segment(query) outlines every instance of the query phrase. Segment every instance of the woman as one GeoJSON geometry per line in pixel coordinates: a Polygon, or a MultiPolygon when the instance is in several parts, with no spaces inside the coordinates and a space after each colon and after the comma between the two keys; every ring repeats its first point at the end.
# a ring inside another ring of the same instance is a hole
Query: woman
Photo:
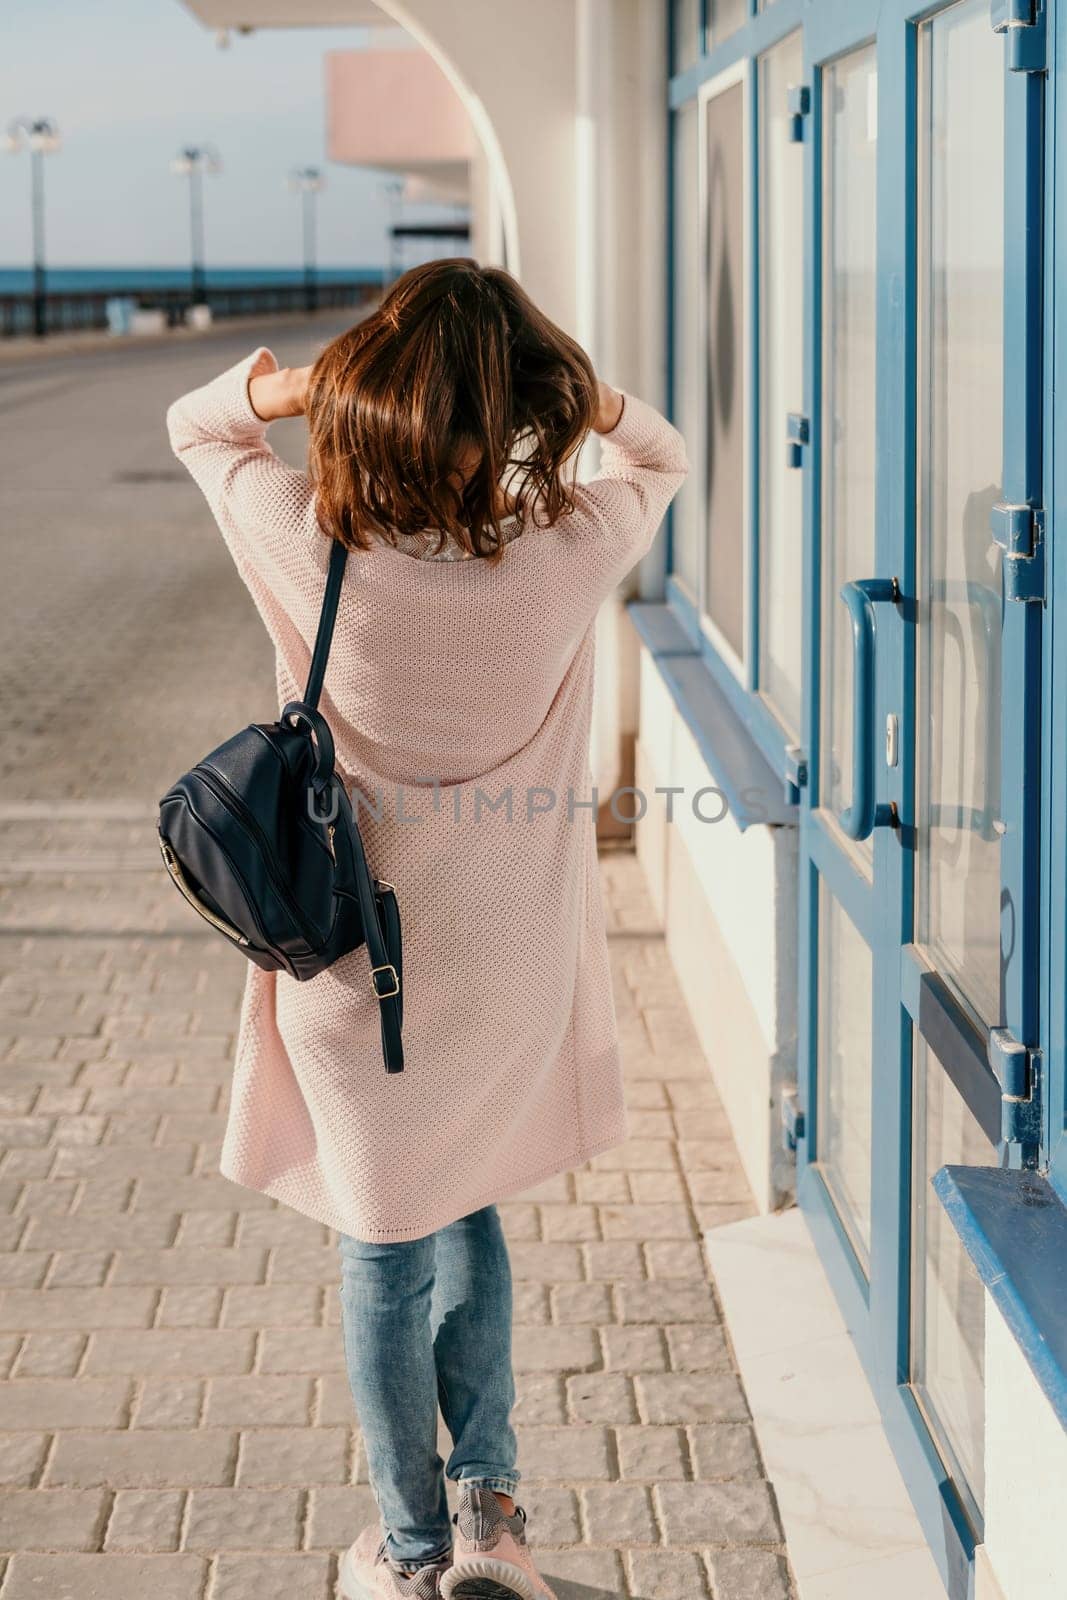
{"type": "Polygon", "coordinates": [[[551,1596],[526,1547],[512,1429],[511,1280],[496,1203],[623,1141],[626,1128],[595,848],[596,797],[588,773],[595,617],[600,603],[646,551],[688,467],[681,435],[648,404],[597,379],[584,351],[540,312],[508,273],[449,258],[416,268],[396,281],[372,315],[328,345],[311,368],[283,371],[265,348],[175,404],[167,416],[173,446],[202,489],[276,646],[279,703],[301,697],[332,538],[349,550],[323,704],[375,875],[395,885],[404,924],[404,1072],[385,1074],[366,950],[353,952],[307,983],[249,967],[221,1168],[226,1176],[277,1198],[341,1234],[341,1310],[347,1365],[382,1523],[359,1536],[341,1564],[346,1596],[506,1600],[551,1596]],[[307,415],[309,473],[285,466],[264,438],[272,419],[307,415]],[[575,456],[590,428],[603,436],[600,477],[576,484],[575,456]],[[438,1407],[453,1443],[444,1471],[437,1450],[438,1407]],[[444,1475],[459,1483],[459,1511],[450,1523],[444,1475]]]}

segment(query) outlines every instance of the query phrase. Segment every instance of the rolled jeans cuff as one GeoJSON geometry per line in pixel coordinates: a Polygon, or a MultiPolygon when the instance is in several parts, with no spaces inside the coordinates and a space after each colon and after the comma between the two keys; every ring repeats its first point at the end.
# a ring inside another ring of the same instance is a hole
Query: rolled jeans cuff
{"type": "Polygon", "coordinates": [[[458,1480],[460,1484],[469,1487],[485,1488],[496,1492],[506,1494],[513,1497],[519,1481],[519,1473],[509,1476],[495,1476],[479,1474],[465,1475],[458,1480]]]}

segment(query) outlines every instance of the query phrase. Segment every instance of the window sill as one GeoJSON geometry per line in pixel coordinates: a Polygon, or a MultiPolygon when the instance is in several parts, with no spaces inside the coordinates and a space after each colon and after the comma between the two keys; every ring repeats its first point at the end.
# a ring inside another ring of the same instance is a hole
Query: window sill
{"type": "Polygon", "coordinates": [[[1062,1426],[1067,1428],[1067,1209],[1051,1184],[1035,1172],[946,1165],[934,1176],[933,1187],[981,1279],[1007,1323],[1062,1426]]]}
{"type": "Polygon", "coordinates": [[[721,689],[668,605],[633,601],[627,612],[643,644],[649,651],[705,761],[716,785],[722,790],[736,824],[742,830],[755,823],[786,825],[797,823],[798,807],[787,800],[783,780],[774,770],[721,689]]]}

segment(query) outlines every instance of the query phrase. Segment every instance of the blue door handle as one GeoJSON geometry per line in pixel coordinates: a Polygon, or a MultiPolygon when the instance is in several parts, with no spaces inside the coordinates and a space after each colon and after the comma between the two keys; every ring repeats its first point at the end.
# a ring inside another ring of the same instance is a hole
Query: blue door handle
{"type": "Polygon", "coordinates": [[[846,582],[839,592],[849,614],[853,649],[853,709],[852,728],[853,750],[852,770],[853,792],[851,804],[839,814],[839,823],[846,836],[858,842],[868,838],[876,825],[888,822],[892,813],[888,806],[877,807],[875,797],[875,743],[874,732],[876,631],[875,604],[895,601],[898,593],[894,579],[871,579],[846,582]]]}
{"type": "MultiPolygon", "coordinates": [[[[1001,596],[987,585],[971,581],[941,579],[931,583],[930,600],[946,608],[942,624],[946,638],[956,643],[963,661],[963,630],[961,621],[947,608],[962,605],[978,615],[978,630],[982,638],[984,679],[978,694],[984,708],[984,749],[983,804],[980,809],[964,805],[963,751],[960,752],[960,801],[955,804],[928,802],[930,826],[973,831],[986,842],[999,838],[1001,687],[1002,611],[1001,596]]],[[[962,721],[967,707],[961,702],[959,713],[962,721]]]]}

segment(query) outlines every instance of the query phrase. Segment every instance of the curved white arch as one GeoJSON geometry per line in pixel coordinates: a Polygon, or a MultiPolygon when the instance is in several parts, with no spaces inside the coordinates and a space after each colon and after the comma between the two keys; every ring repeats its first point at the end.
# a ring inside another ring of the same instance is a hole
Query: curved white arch
{"type": "Polygon", "coordinates": [[[517,278],[521,272],[520,244],[516,201],[511,177],[495,127],[481,99],[473,90],[443,45],[405,0],[377,0],[380,9],[401,26],[431,55],[462,101],[486,156],[495,195],[500,211],[508,269],[517,278]]]}

